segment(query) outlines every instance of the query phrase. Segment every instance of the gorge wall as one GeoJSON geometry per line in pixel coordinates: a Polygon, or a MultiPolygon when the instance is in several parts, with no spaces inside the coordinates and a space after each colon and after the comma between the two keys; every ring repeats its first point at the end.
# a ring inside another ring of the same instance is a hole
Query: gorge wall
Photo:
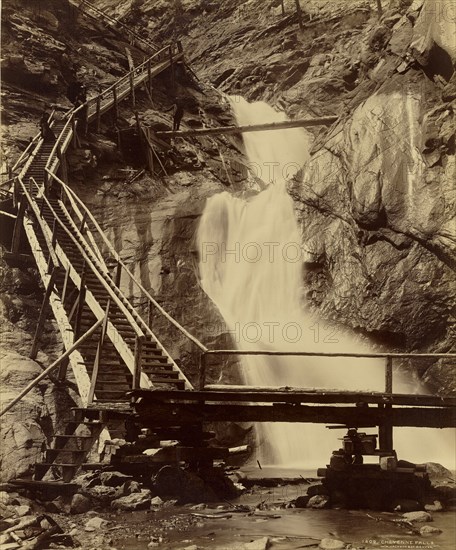
{"type": "MultiPolygon", "coordinates": [[[[170,108],[174,92],[186,98],[185,126],[220,125],[233,122],[230,111],[212,85],[229,94],[240,94],[250,101],[264,100],[294,117],[338,115],[341,120],[331,128],[313,129],[314,141],[311,159],[289,185],[301,228],[304,253],[303,286],[307,305],[322,317],[355,332],[377,349],[454,352],[455,247],[454,196],[455,139],[454,116],[456,93],[454,29],[456,18],[453,5],[445,1],[383,0],[384,13],[379,20],[375,2],[309,1],[303,4],[303,27],[300,31],[292,1],[285,2],[286,14],[282,16],[280,2],[229,0],[213,2],[207,0],[167,1],[101,1],[96,2],[160,44],[179,36],[183,42],[189,69],[178,75],[178,88],[172,90],[170,73],[157,77],[151,99],[139,91],[136,104],[141,121],[161,128],[171,126],[170,108]]],[[[245,195],[256,192],[258,182],[247,181],[242,142],[235,137],[176,140],[163,158],[169,175],[142,173],[145,163],[135,131],[135,115],[127,101],[122,104],[120,121],[121,149],[113,119],[106,115],[99,134],[90,133],[70,159],[71,185],[92,210],[121,255],[153,295],[183,325],[209,345],[229,343],[223,321],[198,284],[195,232],[206,198],[224,189],[245,195]]],[[[99,85],[108,85],[128,69],[123,36],[78,13],[70,3],[55,0],[45,9],[30,0],[8,0],[3,6],[4,153],[11,164],[37,130],[41,110],[51,102],[69,106],[64,92],[74,69],[93,94],[99,85]]],[[[9,401],[38,370],[40,365],[25,359],[41,301],[37,275],[32,268],[19,269],[2,261],[2,375],[7,386],[0,398],[9,401]]],[[[55,389],[45,383],[25,413],[10,414],[2,427],[2,468],[7,478],[26,472],[44,440],[56,426],[55,389]],[[35,448],[21,463],[7,456],[11,448],[35,448]],[[13,435],[27,429],[24,441],[19,445],[13,435]]],[[[154,321],[155,330],[190,377],[195,376],[195,349],[158,316],[154,321]]],[[[426,382],[434,393],[455,393],[456,374],[448,362],[425,361],[411,374],[426,382]]],[[[62,348],[56,324],[49,320],[38,361],[47,366],[62,348]]],[[[212,380],[229,379],[234,371],[229,362],[211,368],[212,380]]]]}

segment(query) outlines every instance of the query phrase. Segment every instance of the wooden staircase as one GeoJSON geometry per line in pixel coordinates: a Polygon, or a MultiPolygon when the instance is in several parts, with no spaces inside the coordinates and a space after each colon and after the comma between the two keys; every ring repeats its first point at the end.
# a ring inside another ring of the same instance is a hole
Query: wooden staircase
{"type": "Polygon", "coordinates": [[[44,462],[35,465],[34,480],[41,481],[51,469],[55,481],[62,481],[69,484],[79,468],[86,460],[94,444],[98,439],[104,427],[103,419],[99,416],[98,418],[87,418],[84,412],[80,409],[73,409],[73,419],[68,422],[64,433],[55,435],[50,448],[46,449],[44,462]]]}
{"type": "Polygon", "coordinates": [[[137,87],[183,58],[182,49],[173,45],[156,52],[142,64],[78,108],[69,111],[63,119],[57,120],[53,111],[48,121],[55,136],[44,139],[37,135],[20,160],[22,164],[14,185],[14,201],[18,211],[14,242],[17,250],[21,227],[24,229],[45,288],[45,295],[30,356],[36,357],[37,347],[47,311],[51,307],[58,323],[65,347],[69,351],[67,360],[60,363],[58,378],[64,382],[70,364],[81,398],[83,407],[74,411],[74,415],[63,433],[56,434],[50,447],[46,450],[44,461],[35,467],[35,480],[39,481],[53,473],[54,479],[69,483],[106,426],[101,408],[124,409],[131,413],[128,392],[138,388],[177,390],[194,388],[149,327],[150,312],[145,320],[134,306],[126,293],[135,284],[151,306],[158,305],[132,274],[114,250],[91,213],[63,180],[66,176],[65,152],[74,143],[78,126],[83,120],[87,125],[96,120],[99,127],[100,117],[134,92],[137,87]],[[130,279],[122,284],[121,277],[130,279]],[[81,341],[73,351],[74,343],[81,341]]]}

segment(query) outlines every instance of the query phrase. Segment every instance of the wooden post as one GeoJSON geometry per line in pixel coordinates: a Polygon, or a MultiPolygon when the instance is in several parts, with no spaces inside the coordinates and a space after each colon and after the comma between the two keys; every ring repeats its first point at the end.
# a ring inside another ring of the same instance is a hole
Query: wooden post
{"type": "Polygon", "coordinates": [[[96,99],[96,125],[97,133],[101,132],[100,131],[101,123],[101,98],[100,94],[99,94],[96,99]]]}
{"type": "Polygon", "coordinates": [[[386,357],[385,374],[385,393],[392,394],[393,390],[393,360],[391,356],[386,357]]]}
{"type": "Polygon", "coordinates": [[[114,112],[114,116],[116,121],[117,121],[119,115],[118,106],[118,102],[117,89],[116,85],[114,85],[113,90],[114,112]]]}
{"type": "Polygon", "coordinates": [[[37,355],[38,349],[39,338],[41,334],[47,314],[49,306],[50,296],[53,290],[55,282],[58,272],[58,268],[54,266],[47,286],[41,307],[37,323],[30,353],[30,358],[35,359],[37,355]]]}
{"type": "Polygon", "coordinates": [[[12,239],[11,250],[12,254],[17,254],[19,250],[23,223],[26,207],[26,201],[25,197],[21,199],[19,206],[17,217],[15,221],[12,239]]]}
{"type": "Polygon", "coordinates": [[[84,306],[86,290],[85,282],[86,276],[86,267],[84,262],[82,271],[80,284],[79,295],[77,301],[77,305],[75,325],[74,334],[75,332],[75,338],[78,338],[80,332],[80,328],[83,308],[84,306]]]}
{"type": "Polygon", "coordinates": [[[85,229],[85,226],[88,214],[87,211],[84,211],[83,217],[81,221],[79,229],[81,233],[83,233],[85,229]]]}
{"type": "Polygon", "coordinates": [[[282,16],[285,16],[285,13],[284,0],[281,0],[281,6],[282,12],[282,16]]]}
{"type": "Polygon", "coordinates": [[[379,428],[379,447],[380,451],[389,452],[393,452],[393,427],[391,419],[392,405],[387,404],[385,405],[379,404],[379,408],[383,409],[383,421],[379,428]]]}
{"type": "MultiPolygon", "coordinates": [[[[47,197],[49,194],[49,175],[46,169],[44,172],[43,181],[44,191],[44,195],[47,197]]],[[[32,184],[30,179],[29,181],[29,191],[33,196],[32,188],[32,184]]]]}
{"type": "Polygon", "coordinates": [[[116,266],[116,270],[115,275],[114,282],[117,287],[120,288],[122,271],[123,267],[121,263],[118,261],[116,266]]]}
{"type": "Polygon", "coordinates": [[[380,19],[383,13],[383,11],[382,7],[381,0],[377,0],[376,2],[377,4],[377,8],[378,18],[380,19]]]}
{"type": "Polygon", "coordinates": [[[303,30],[302,13],[301,7],[300,4],[300,0],[295,0],[296,7],[296,11],[298,19],[299,28],[302,30],[303,30]]]}
{"type": "Polygon", "coordinates": [[[20,198],[19,187],[19,180],[17,177],[14,179],[13,186],[13,203],[14,207],[18,208],[20,198]]]}
{"type": "MultiPolygon", "coordinates": [[[[52,232],[51,245],[54,250],[55,250],[55,246],[57,241],[57,221],[54,219],[52,227],[52,232]]],[[[47,273],[49,273],[53,267],[52,262],[51,251],[49,251],[49,257],[48,262],[47,273]]]]}
{"type": "Polygon", "coordinates": [[[94,363],[93,368],[90,387],[88,397],[88,404],[92,404],[95,393],[95,389],[97,381],[102,350],[102,349],[106,334],[109,317],[110,299],[108,299],[106,307],[105,316],[103,322],[99,339],[94,363]]]}
{"type": "Polygon", "coordinates": [[[135,342],[134,357],[134,363],[133,384],[132,389],[139,389],[141,381],[142,361],[142,357],[144,337],[142,336],[136,336],[135,342]]]}
{"type": "Polygon", "coordinates": [[[206,371],[207,363],[206,354],[203,352],[201,352],[199,358],[199,390],[202,391],[204,390],[206,383],[206,371]]]}
{"type": "Polygon", "coordinates": [[[58,381],[60,381],[60,382],[65,380],[67,376],[69,361],[70,360],[66,359],[61,362],[58,373],[58,381]]]}
{"type": "Polygon", "coordinates": [[[67,269],[66,269],[63,286],[61,297],[61,302],[63,306],[65,301],[68,287],[68,284],[70,272],[70,268],[71,268],[70,264],[69,264],[67,269]]]}
{"type": "Polygon", "coordinates": [[[131,96],[132,108],[135,109],[136,102],[135,99],[135,95],[134,76],[133,71],[130,71],[129,75],[130,81],[131,96]]]}
{"type": "Polygon", "coordinates": [[[76,120],[74,115],[73,114],[71,119],[72,135],[72,148],[75,149],[77,148],[78,144],[77,133],[77,129],[76,120]]]}
{"type": "Polygon", "coordinates": [[[61,179],[66,183],[68,183],[68,169],[67,165],[66,156],[59,148],[58,150],[58,154],[60,162],[61,171],[62,177],[61,179]]]}

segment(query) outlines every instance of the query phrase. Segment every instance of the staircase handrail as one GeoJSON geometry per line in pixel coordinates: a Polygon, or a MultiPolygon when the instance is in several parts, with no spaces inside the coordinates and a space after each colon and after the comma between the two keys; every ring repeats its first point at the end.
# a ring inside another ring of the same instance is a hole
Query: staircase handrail
{"type": "MultiPolygon", "coordinates": [[[[119,308],[132,327],[136,335],[140,337],[146,336],[134,318],[128,310],[123,302],[110,286],[102,274],[103,270],[103,267],[99,265],[99,260],[98,259],[86,241],[82,238],[82,244],[78,241],[72,232],[68,229],[66,225],[59,217],[52,205],[43,193],[42,197],[45,202],[52,213],[56,222],[60,225],[73,242],[81,254],[87,265],[92,272],[97,278],[108,293],[111,299],[119,308]]],[[[39,190],[41,188],[32,177],[31,179],[39,190]]]]}
{"type": "Polygon", "coordinates": [[[146,45],[150,48],[154,49],[158,49],[158,45],[151,41],[142,37],[128,25],[124,23],[118,19],[111,16],[107,13],[99,8],[98,8],[86,0],[82,0],[77,7],[82,11],[81,6],[85,6],[94,11],[112,23],[117,24],[124,28],[133,36],[138,40],[146,45]]]}
{"type": "Polygon", "coordinates": [[[98,234],[107,248],[111,257],[116,264],[120,265],[129,278],[138,288],[147,299],[158,311],[166,319],[188,339],[194,343],[201,351],[205,352],[209,350],[204,344],[189,332],[162,307],[151,295],[137,279],[124,262],[116,251],[90,210],[72,189],[56,175],[52,174],[52,176],[61,186],[67,197],[74,199],[86,215],[87,222],[90,221],[95,229],[95,234],[98,234]]]}
{"type": "Polygon", "coordinates": [[[35,215],[36,220],[39,225],[43,235],[49,252],[49,256],[51,260],[54,267],[59,267],[60,263],[58,259],[53,245],[48,233],[49,229],[44,222],[41,216],[40,210],[36,202],[32,197],[26,187],[26,186],[21,177],[18,176],[18,181],[20,186],[22,187],[22,191],[35,215]]]}

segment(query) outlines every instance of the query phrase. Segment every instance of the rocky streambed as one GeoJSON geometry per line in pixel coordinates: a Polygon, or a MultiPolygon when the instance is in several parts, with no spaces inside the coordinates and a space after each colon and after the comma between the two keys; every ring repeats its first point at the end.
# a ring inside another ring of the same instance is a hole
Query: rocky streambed
{"type": "Polygon", "coordinates": [[[182,471],[180,489],[165,482],[171,478],[163,470],[176,467],[165,466],[151,479],[136,479],[116,471],[91,472],[82,474],[75,480],[79,486],[76,493],[56,496],[46,492],[31,494],[26,489],[4,485],[0,494],[0,507],[2,515],[0,545],[1,550],[78,547],[86,549],[141,549],[156,548],[183,550],[213,549],[224,550],[252,550],[314,548],[332,549],[343,548],[417,548],[452,549],[456,531],[451,510],[455,502],[456,487],[451,472],[437,465],[428,465],[434,493],[428,504],[420,507],[409,500],[402,500],[393,511],[346,510],[332,503],[321,492],[320,480],[309,477],[312,472],[269,469],[227,470],[223,491],[219,484],[196,485],[196,477],[182,471]],[[236,498],[224,499],[230,484],[239,493],[236,498]],[[184,490],[191,485],[192,499],[184,490]],[[218,485],[217,495],[210,491],[218,485]],[[432,500],[437,494],[441,500],[432,500]]]}

